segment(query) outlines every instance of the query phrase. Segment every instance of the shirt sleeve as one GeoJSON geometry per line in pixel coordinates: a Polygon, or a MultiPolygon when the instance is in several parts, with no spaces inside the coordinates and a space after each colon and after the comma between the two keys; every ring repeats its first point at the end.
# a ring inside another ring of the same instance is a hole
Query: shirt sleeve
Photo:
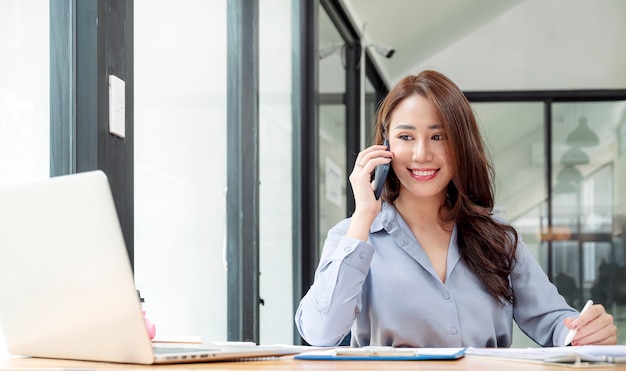
{"type": "Polygon", "coordinates": [[[555,285],[550,282],[546,274],[521,239],[517,251],[517,260],[511,278],[515,297],[514,310],[514,317],[521,330],[536,341],[540,346],[562,346],[568,331],[563,319],[570,317],[575,318],[579,313],[571,307],[559,293],[555,285]]]}
{"type": "Polygon", "coordinates": [[[295,315],[295,323],[301,336],[310,344],[316,346],[333,346],[338,345],[348,332],[361,308],[361,295],[375,249],[368,243],[345,236],[346,231],[349,221],[345,220],[329,231],[316,272],[313,285],[302,299],[295,315]]]}

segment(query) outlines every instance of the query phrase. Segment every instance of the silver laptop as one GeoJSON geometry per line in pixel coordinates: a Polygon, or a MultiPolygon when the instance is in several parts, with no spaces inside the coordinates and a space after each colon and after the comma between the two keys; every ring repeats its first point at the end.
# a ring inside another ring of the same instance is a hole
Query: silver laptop
{"type": "Polygon", "coordinates": [[[158,348],[153,345],[146,330],[139,298],[134,285],[133,275],[107,177],[102,171],[92,171],[52,178],[27,184],[0,187],[0,320],[8,349],[12,354],[37,357],[144,364],[215,361],[277,356],[299,353],[297,346],[222,346],[194,347],[190,349],[158,348]]]}

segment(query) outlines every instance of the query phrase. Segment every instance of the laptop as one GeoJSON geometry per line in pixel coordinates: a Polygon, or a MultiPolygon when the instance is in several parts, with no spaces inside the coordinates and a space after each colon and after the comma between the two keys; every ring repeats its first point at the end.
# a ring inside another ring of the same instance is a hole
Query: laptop
{"type": "Polygon", "coordinates": [[[8,349],[12,354],[35,357],[144,364],[215,361],[274,357],[300,352],[297,346],[266,345],[234,346],[194,346],[188,349],[155,346],[150,340],[141,309],[141,305],[134,283],[133,274],[107,177],[103,171],[92,171],[55,177],[25,184],[0,187],[0,321],[8,349]]]}

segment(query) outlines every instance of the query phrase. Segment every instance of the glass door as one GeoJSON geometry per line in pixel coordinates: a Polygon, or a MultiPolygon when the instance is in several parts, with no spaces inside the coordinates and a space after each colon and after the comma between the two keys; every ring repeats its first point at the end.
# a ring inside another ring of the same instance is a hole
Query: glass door
{"type": "Polygon", "coordinates": [[[320,98],[319,111],[319,159],[319,232],[320,252],[329,229],[346,216],[346,189],[347,185],[346,168],[352,164],[346,164],[346,106],[344,102],[344,97],[346,92],[345,51],[345,43],[329,17],[323,7],[319,4],[319,94],[320,98]]]}

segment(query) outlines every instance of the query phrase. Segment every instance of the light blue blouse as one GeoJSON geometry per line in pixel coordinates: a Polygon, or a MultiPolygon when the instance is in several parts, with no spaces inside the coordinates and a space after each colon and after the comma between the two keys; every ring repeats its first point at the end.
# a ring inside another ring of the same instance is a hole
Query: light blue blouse
{"type": "Polygon", "coordinates": [[[578,317],[578,312],[569,306],[521,240],[517,252],[517,261],[509,278],[514,292],[514,303],[502,304],[493,298],[460,257],[456,240],[456,225],[453,231],[448,251],[445,283],[440,280],[427,256],[394,206],[383,202],[382,210],[372,224],[367,242],[345,237],[350,219],[343,220],[329,231],[312,286],[302,299],[295,315],[296,325],[301,335],[309,344],[317,346],[335,346],[352,330],[351,346],[440,347],[506,347],[511,346],[513,319],[522,331],[542,346],[562,345],[568,331],[563,322],[566,317],[578,317]]]}

